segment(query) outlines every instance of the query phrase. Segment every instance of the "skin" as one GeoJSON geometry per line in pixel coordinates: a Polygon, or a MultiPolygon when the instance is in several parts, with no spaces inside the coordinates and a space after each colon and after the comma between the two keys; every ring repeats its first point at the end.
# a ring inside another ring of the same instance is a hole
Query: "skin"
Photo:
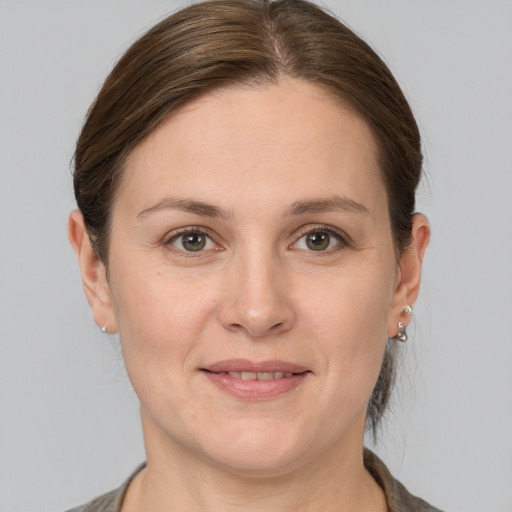
{"type": "Polygon", "coordinates": [[[317,86],[299,80],[283,79],[278,85],[228,88],[203,96],[169,118],[131,153],[113,208],[108,275],[90,245],[79,211],[70,215],[69,234],[79,262],[84,288],[97,324],[119,334],[128,373],[140,401],[148,465],[131,484],[122,510],[259,510],[386,511],[383,493],[363,467],[362,450],[366,408],[379,372],[387,336],[396,336],[398,320],[406,325],[411,318],[402,311],[417,298],[423,255],[429,240],[429,226],[424,216],[414,215],[413,242],[397,262],[391,235],[386,192],[378,167],[376,143],[366,123],[349,107],[343,107],[317,86]],[[253,399],[234,396],[213,383],[202,368],[235,357],[257,362],[278,360],[302,366],[309,371],[293,389],[273,396],[253,399]],[[202,251],[187,251],[180,228],[202,232],[206,243],[202,251]],[[323,250],[311,250],[310,235],[331,240],[323,250]]]}

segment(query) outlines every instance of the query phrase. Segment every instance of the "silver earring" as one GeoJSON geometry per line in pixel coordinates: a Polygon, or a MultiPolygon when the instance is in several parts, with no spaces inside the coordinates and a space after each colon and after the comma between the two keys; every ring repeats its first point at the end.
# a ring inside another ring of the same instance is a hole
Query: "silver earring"
{"type": "Polygon", "coordinates": [[[406,328],[400,320],[398,323],[398,332],[396,336],[395,335],[395,339],[403,343],[407,342],[408,338],[406,330],[406,328]]]}
{"type": "Polygon", "coordinates": [[[106,326],[102,326],[104,327],[101,327],[101,331],[104,333],[107,333],[106,328],[106,326]]]}
{"type": "Polygon", "coordinates": [[[410,313],[412,313],[413,308],[411,307],[413,306],[408,305],[406,306],[405,307],[402,312],[405,316],[406,315],[410,313]]]}

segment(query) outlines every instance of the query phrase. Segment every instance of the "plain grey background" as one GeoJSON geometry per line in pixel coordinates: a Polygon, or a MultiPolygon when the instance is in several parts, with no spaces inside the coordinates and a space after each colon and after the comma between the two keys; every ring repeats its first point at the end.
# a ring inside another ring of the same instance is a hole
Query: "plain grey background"
{"type": "MultiPolygon", "coordinates": [[[[498,0],[331,0],[325,3],[382,54],[406,92],[423,132],[428,180],[420,186],[418,208],[429,216],[434,231],[425,264],[422,294],[415,308],[411,340],[403,349],[403,372],[395,393],[395,401],[376,448],[394,473],[414,493],[451,512],[512,512],[512,71],[512,1],[498,0]]],[[[66,0],[0,0],[0,512],[61,511],[117,486],[144,457],[137,405],[123,368],[116,338],[102,335],[92,321],[66,234],[67,214],[74,207],[69,164],[84,114],[110,68],[134,38],[163,16],[184,3],[170,0],[66,0]]]]}

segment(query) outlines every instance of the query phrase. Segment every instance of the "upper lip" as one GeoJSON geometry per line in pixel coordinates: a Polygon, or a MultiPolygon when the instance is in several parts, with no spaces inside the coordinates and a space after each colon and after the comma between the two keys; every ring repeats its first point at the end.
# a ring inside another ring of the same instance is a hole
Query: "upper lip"
{"type": "Polygon", "coordinates": [[[257,362],[245,359],[230,359],[216,362],[200,369],[215,373],[226,372],[244,372],[265,373],[272,372],[297,373],[303,373],[309,370],[307,368],[293,363],[276,360],[270,360],[257,362]]]}

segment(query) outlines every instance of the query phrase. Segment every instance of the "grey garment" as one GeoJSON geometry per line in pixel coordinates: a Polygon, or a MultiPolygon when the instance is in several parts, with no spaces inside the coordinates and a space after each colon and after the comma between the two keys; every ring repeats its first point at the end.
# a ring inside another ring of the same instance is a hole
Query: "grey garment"
{"type": "Polygon", "coordinates": [[[145,462],[139,466],[119,488],[100,496],[85,504],[68,511],[69,512],[120,512],[124,496],[129,485],[132,480],[146,465],[145,462]]]}
{"type": "Polygon", "coordinates": [[[441,510],[430,505],[423,500],[410,494],[404,486],[397,480],[395,480],[383,462],[371,451],[365,448],[364,451],[364,465],[368,471],[382,488],[385,494],[388,508],[388,512],[442,512],[441,510]]]}
{"type": "MultiPolygon", "coordinates": [[[[364,465],[376,481],[382,488],[386,497],[388,508],[388,512],[443,512],[438,509],[430,505],[423,500],[410,494],[400,482],[394,479],[385,465],[374,453],[367,449],[364,449],[364,465]]],[[[122,486],[115,490],[101,496],[84,505],[67,512],[120,512],[123,498],[129,484],[133,478],[145,465],[143,464],[134,472],[122,486]]]]}

